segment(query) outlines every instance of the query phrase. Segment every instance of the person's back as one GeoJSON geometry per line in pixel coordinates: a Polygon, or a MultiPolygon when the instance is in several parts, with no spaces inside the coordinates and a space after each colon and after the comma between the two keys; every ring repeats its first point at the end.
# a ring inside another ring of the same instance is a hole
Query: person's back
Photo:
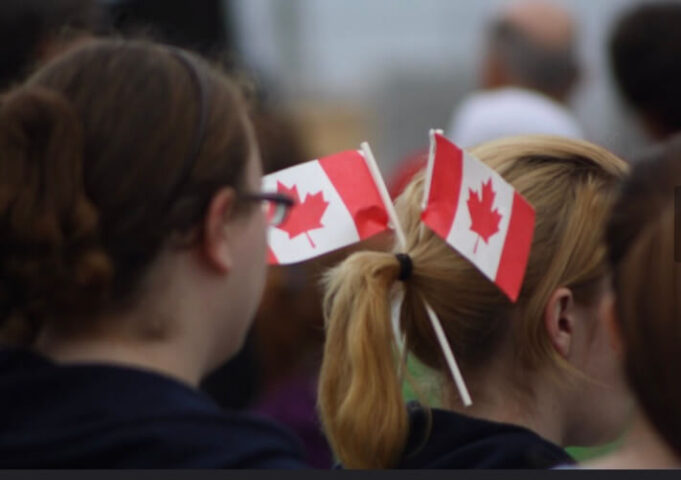
{"type": "Polygon", "coordinates": [[[574,461],[567,452],[557,445],[525,427],[513,423],[493,421],[460,414],[445,408],[428,408],[415,402],[408,405],[409,421],[409,433],[403,454],[397,466],[402,469],[473,469],[543,469],[563,464],[570,464],[574,461]]]}
{"type": "Polygon", "coordinates": [[[25,350],[5,350],[0,353],[0,407],[4,413],[0,419],[0,468],[260,468],[295,468],[301,466],[298,449],[290,434],[268,421],[241,413],[224,411],[206,396],[170,377],[137,368],[97,364],[58,365],[44,357],[25,350]]]}
{"type": "Polygon", "coordinates": [[[143,42],[119,40],[92,41],[47,64],[24,83],[4,96],[0,108],[0,339],[6,347],[0,354],[0,467],[110,467],[302,468],[298,442],[288,433],[264,419],[224,411],[197,389],[200,380],[239,349],[262,293],[266,264],[266,221],[260,203],[264,200],[290,206],[290,199],[259,194],[261,169],[257,146],[242,98],[231,81],[189,52],[143,42]]]}

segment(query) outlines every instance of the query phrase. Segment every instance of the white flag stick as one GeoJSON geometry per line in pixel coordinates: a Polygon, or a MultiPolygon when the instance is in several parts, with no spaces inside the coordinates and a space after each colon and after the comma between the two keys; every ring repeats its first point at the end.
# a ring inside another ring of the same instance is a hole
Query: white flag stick
{"type": "MultiPolygon", "coordinates": [[[[429,139],[430,143],[425,175],[423,195],[421,206],[422,211],[425,210],[429,196],[434,165],[435,150],[436,144],[434,134],[443,134],[443,130],[437,129],[429,129],[429,139]]],[[[419,230],[419,240],[422,240],[425,233],[426,225],[421,223],[419,230]]]]}
{"type": "Polygon", "coordinates": [[[398,221],[396,212],[391,198],[389,194],[384,181],[370,147],[368,142],[362,142],[361,147],[371,174],[376,184],[387,211],[390,220],[395,231],[399,247],[403,252],[406,247],[406,237],[398,221]]]}
{"type": "Polygon", "coordinates": [[[432,325],[442,349],[450,371],[454,380],[462,400],[463,404],[467,407],[472,405],[472,401],[464,380],[448,342],[439,320],[436,314],[429,304],[424,300],[425,307],[432,325]]]}
{"type": "Polygon", "coordinates": [[[402,384],[404,380],[404,376],[406,365],[406,356],[407,352],[406,345],[406,335],[400,331],[400,314],[403,298],[404,289],[396,289],[391,296],[391,324],[393,332],[393,337],[396,343],[399,356],[399,360],[397,374],[399,383],[402,384]]]}
{"type": "MultiPolygon", "coordinates": [[[[432,308],[425,299],[423,299],[426,310],[447,363],[464,405],[468,406],[472,405],[471,398],[460,371],[445,335],[439,319],[432,308]]],[[[388,192],[373,154],[367,142],[362,142],[361,148],[365,156],[370,171],[374,179],[386,207],[387,212],[396,234],[399,250],[406,251],[406,237],[399,221],[391,199],[388,192]]],[[[404,349],[404,338],[401,345],[404,349]]],[[[431,139],[435,132],[431,131],[431,139]]],[[[433,142],[431,140],[431,150],[432,146],[433,142]]]]}
{"type": "Polygon", "coordinates": [[[399,352],[403,352],[405,345],[405,338],[403,334],[401,336],[400,327],[400,313],[402,304],[404,297],[404,293],[403,289],[396,289],[391,296],[391,321],[394,337],[398,345],[399,352]]]}
{"type": "Polygon", "coordinates": [[[425,181],[424,189],[423,193],[424,193],[421,206],[423,211],[426,207],[430,192],[430,188],[434,165],[435,147],[435,141],[434,134],[443,134],[443,130],[429,129],[429,141],[430,141],[428,158],[427,161],[425,181]]]}

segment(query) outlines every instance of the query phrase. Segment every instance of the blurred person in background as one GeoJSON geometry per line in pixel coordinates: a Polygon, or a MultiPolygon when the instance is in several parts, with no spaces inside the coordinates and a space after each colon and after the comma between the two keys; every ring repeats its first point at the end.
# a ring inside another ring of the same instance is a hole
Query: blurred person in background
{"type": "Polygon", "coordinates": [[[484,143],[470,151],[511,183],[535,207],[536,219],[529,260],[519,298],[514,304],[472,264],[421,223],[424,175],[416,177],[397,201],[396,209],[407,239],[406,252],[357,252],[328,273],[326,280],[325,314],[327,333],[319,390],[320,408],[325,431],[339,460],[349,468],[547,468],[572,461],[561,446],[605,444],[621,432],[631,412],[631,401],[619,371],[618,356],[608,340],[604,310],[611,302],[606,248],[601,235],[620,182],[628,170],[625,162],[603,149],[587,142],[542,136],[524,136],[484,143]],[[390,294],[396,287],[405,291],[399,321],[409,354],[439,373],[443,409],[404,403],[400,378],[391,317],[390,294]],[[424,307],[425,299],[437,314],[473,397],[473,406],[462,407],[424,307]],[[404,277],[398,253],[409,255],[412,272],[404,277]]]}
{"type": "Polygon", "coordinates": [[[0,105],[0,339],[5,347],[0,352],[0,468],[128,467],[297,468],[303,466],[296,438],[272,422],[242,413],[226,412],[197,389],[202,378],[239,350],[260,300],[266,276],[266,223],[263,202],[280,209],[291,205],[291,199],[260,193],[262,170],[257,143],[244,98],[231,80],[190,52],[145,42],[120,40],[89,41],[46,64],[21,85],[5,94],[0,105]]]}
{"type": "Polygon", "coordinates": [[[500,13],[499,18],[490,25],[480,76],[482,90],[471,95],[454,111],[447,134],[454,142],[463,147],[470,147],[483,142],[507,136],[526,134],[553,134],[571,138],[583,138],[582,129],[567,107],[570,95],[579,77],[579,64],[576,55],[576,26],[570,13],[557,5],[540,0],[529,0],[511,4],[500,13]]]}
{"type": "Polygon", "coordinates": [[[230,9],[223,8],[224,0],[202,0],[198,1],[176,0],[108,0],[108,8],[113,26],[120,32],[127,35],[136,35],[142,33],[153,36],[155,40],[189,49],[209,56],[220,55],[224,61],[231,53],[233,42],[230,16],[230,9]]]}
{"type": "Polygon", "coordinates": [[[77,43],[106,28],[106,17],[97,0],[1,0],[0,5],[0,89],[4,89],[21,80],[31,69],[77,43]]]}
{"type": "Polygon", "coordinates": [[[681,351],[681,255],[679,232],[675,226],[680,213],[675,205],[675,191],[681,184],[681,138],[677,136],[667,143],[652,150],[633,162],[635,166],[613,211],[607,235],[614,274],[615,306],[612,315],[613,331],[621,349],[628,382],[637,397],[640,411],[620,450],[610,456],[585,466],[589,468],[681,468],[681,385],[678,368],[681,351]]]}
{"type": "Polygon", "coordinates": [[[677,1],[668,1],[642,4],[626,12],[617,22],[611,35],[609,45],[611,66],[615,80],[624,99],[636,113],[649,136],[654,140],[662,140],[681,130],[681,61],[681,4],[677,1]]]}

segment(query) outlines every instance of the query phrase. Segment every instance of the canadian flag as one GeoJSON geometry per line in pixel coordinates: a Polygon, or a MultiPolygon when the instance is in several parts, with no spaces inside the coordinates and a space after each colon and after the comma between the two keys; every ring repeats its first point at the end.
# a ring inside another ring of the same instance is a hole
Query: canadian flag
{"type": "Polygon", "coordinates": [[[388,214],[377,184],[365,157],[360,151],[347,151],[294,166],[263,177],[263,190],[284,193],[292,197],[295,203],[284,223],[269,228],[269,264],[290,264],[306,260],[355,243],[388,229],[388,214]]]}
{"type": "Polygon", "coordinates": [[[431,149],[427,166],[422,221],[472,263],[504,292],[512,301],[516,300],[520,291],[529,255],[533,235],[535,214],[533,207],[497,173],[481,161],[456,146],[439,133],[431,133],[431,149]]]}

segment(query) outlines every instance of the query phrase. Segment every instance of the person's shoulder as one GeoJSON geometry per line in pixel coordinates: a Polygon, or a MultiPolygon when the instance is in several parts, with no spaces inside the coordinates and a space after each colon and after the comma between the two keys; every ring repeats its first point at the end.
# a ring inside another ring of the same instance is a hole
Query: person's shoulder
{"type": "Polygon", "coordinates": [[[137,422],[127,426],[129,438],[145,438],[144,458],[131,458],[131,462],[148,465],[156,463],[184,468],[305,468],[302,458],[302,450],[298,439],[282,427],[266,419],[240,412],[226,412],[222,414],[191,414],[141,419],[137,422]]]}
{"type": "Polygon", "coordinates": [[[570,456],[563,448],[544,439],[532,431],[524,429],[520,429],[516,431],[500,431],[498,435],[489,440],[503,451],[504,455],[508,462],[517,462],[517,466],[521,468],[533,468],[544,469],[553,468],[559,465],[566,466],[574,464],[574,460],[570,456]]]}
{"type": "Polygon", "coordinates": [[[560,447],[545,440],[535,433],[523,427],[471,417],[447,410],[435,409],[430,410],[410,404],[410,434],[405,456],[401,467],[407,468],[550,468],[556,465],[574,463],[569,455],[560,447]]]}
{"type": "Polygon", "coordinates": [[[511,113],[516,112],[518,107],[525,107],[529,104],[546,105],[547,100],[544,96],[530,90],[513,87],[505,87],[488,90],[480,90],[473,93],[466,97],[460,105],[460,110],[463,114],[485,116],[492,114],[499,110],[503,113],[511,113]]]}
{"type": "MultiPolygon", "coordinates": [[[[86,364],[61,366],[30,352],[0,351],[0,402],[6,415],[3,436],[0,442],[0,461],[4,449],[17,451],[16,438],[22,438],[22,453],[29,463],[49,467],[80,466],[118,468],[303,468],[301,449],[296,437],[272,421],[243,413],[223,410],[206,394],[174,379],[154,372],[125,366],[86,364]]],[[[14,459],[8,466],[18,465],[14,459]]]]}
{"type": "Polygon", "coordinates": [[[462,147],[470,147],[487,141],[509,136],[532,134],[549,134],[575,138],[583,138],[583,132],[576,119],[566,107],[538,92],[515,87],[506,87],[498,89],[477,92],[467,97],[453,113],[448,131],[449,137],[462,147]]]}

